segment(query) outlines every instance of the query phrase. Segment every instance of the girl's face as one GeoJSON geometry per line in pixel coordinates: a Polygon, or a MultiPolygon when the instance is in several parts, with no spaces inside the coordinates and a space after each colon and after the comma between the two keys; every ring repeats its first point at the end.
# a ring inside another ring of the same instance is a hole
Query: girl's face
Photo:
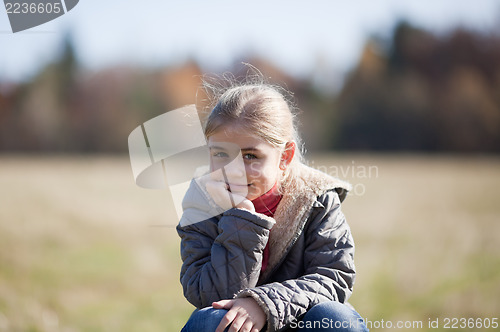
{"type": "Polygon", "coordinates": [[[283,171],[279,167],[284,164],[282,160],[282,149],[279,149],[258,137],[241,130],[222,128],[208,138],[208,145],[210,152],[211,170],[212,174],[218,174],[216,180],[226,182],[231,192],[244,196],[250,200],[257,198],[270,190],[280,178],[283,171]],[[214,172],[222,168],[224,172],[214,172]]]}

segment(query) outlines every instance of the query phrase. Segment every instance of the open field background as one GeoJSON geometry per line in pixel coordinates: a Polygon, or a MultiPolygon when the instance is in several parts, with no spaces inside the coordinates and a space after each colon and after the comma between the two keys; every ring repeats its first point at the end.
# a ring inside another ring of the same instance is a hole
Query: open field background
{"type": "MultiPolygon", "coordinates": [[[[134,184],[128,158],[124,156],[84,156],[62,157],[2,155],[0,159],[0,331],[122,331],[179,331],[193,309],[183,297],[178,277],[180,268],[179,245],[168,191],[143,190],[134,184]]],[[[425,328],[429,319],[500,317],[500,159],[496,157],[323,155],[309,156],[312,166],[349,180],[355,185],[353,194],[346,200],[343,208],[354,234],[357,246],[356,260],[358,271],[355,291],[350,303],[369,321],[422,321],[425,328]]]]}

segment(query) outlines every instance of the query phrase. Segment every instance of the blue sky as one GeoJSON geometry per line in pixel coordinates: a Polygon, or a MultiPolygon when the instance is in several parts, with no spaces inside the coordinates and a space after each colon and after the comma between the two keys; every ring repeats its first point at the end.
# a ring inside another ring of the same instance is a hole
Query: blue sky
{"type": "Polygon", "coordinates": [[[80,0],[79,4],[69,13],[47,24],[16,34],[11,33],[5,8],[0,8],[0,82],[27,80],[42,66],[53,59],[58,54],[61,39],[68,30],[72,33],[79,59],[84,67],[95,70],[109,66],[126,64],[150,66],[150,67],[180,63],[190,59],[198,60],[205,68],[221,68],[250,54],[260,54],[294,75],[311,75],[321,62],[324,70],[333,73],[344,73],[356,63],[361,48],[370,35],[387,36],[399,19],[406,19],[418,26],[444,34],[458,24],[478,30],[495,29],[500,34],[500,3],[496,0],[360,0],[356,1],[334,0],[289,1],[277,0],[268,1],[206,0],[171,1],[161,0],[80,0]]]}

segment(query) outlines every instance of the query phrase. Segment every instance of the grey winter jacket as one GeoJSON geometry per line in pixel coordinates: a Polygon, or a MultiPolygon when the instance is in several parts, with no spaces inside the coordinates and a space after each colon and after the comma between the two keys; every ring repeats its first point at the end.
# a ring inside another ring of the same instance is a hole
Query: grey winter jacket
{"type": "Polygon", "coordinates": [[[345,303],[352,292],[355,277],[354,256],[354,244],[349,227],[339,206],[350,188],[349,184],[303,165],[294,167],[290,180],[284,190],[283,197],[273,218],[246,210],[233,208],[219,215],[200,222],[190,223],[190,215],[200,215],[200,209],[194,182],[184,200],[184,214],[177,229],[181,239],[181,255],[182,259],[181,278],[184,294],[188,301],[198,308],[210,306],[215,301],[237,297],[253,297],[267,315],[267,331],[277,331],[286,328],[295,318],[300,319],[310,308],[319,303],[333,300],[345,303]],[[261,274],[263,251],[269,241],[269,260],[266,270],[261,274]]]}

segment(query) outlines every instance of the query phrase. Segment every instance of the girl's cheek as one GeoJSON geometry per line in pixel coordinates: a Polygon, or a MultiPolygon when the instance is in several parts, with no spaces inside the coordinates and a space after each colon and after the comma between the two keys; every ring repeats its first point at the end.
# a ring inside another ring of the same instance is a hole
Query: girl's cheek
{"type": "Polygon", "coordinates": [[[262,169],[262,172],[263,176],[267,178],[272,179],[276,177],[276,174],[278,174],[279,168],[272,164],[267,164],[265,168],[264,166],[262,169]]]}
{"type": "Polygon", "coordinates": [[[214,180],[215,181],[225,181],[224,178],[223,171],[222,173],[222,168],[217,165],[211,164],[210,167],[210,179],[214,180]]]}
{"type": "Polygon", "coordinates": [[[210,171],[213,172],[217,171],[223,168],[225,165],[219,161],[217,161],[211,160],[210,165],[210,171]]]}
{"type": "Polygon", "coordinates": [[[245,170],[246,170],[247,178],[254,179],[258,179],[262,177],[263,171],[262,165],[258,162],[253,162],[246,165],[245,170]]]}

